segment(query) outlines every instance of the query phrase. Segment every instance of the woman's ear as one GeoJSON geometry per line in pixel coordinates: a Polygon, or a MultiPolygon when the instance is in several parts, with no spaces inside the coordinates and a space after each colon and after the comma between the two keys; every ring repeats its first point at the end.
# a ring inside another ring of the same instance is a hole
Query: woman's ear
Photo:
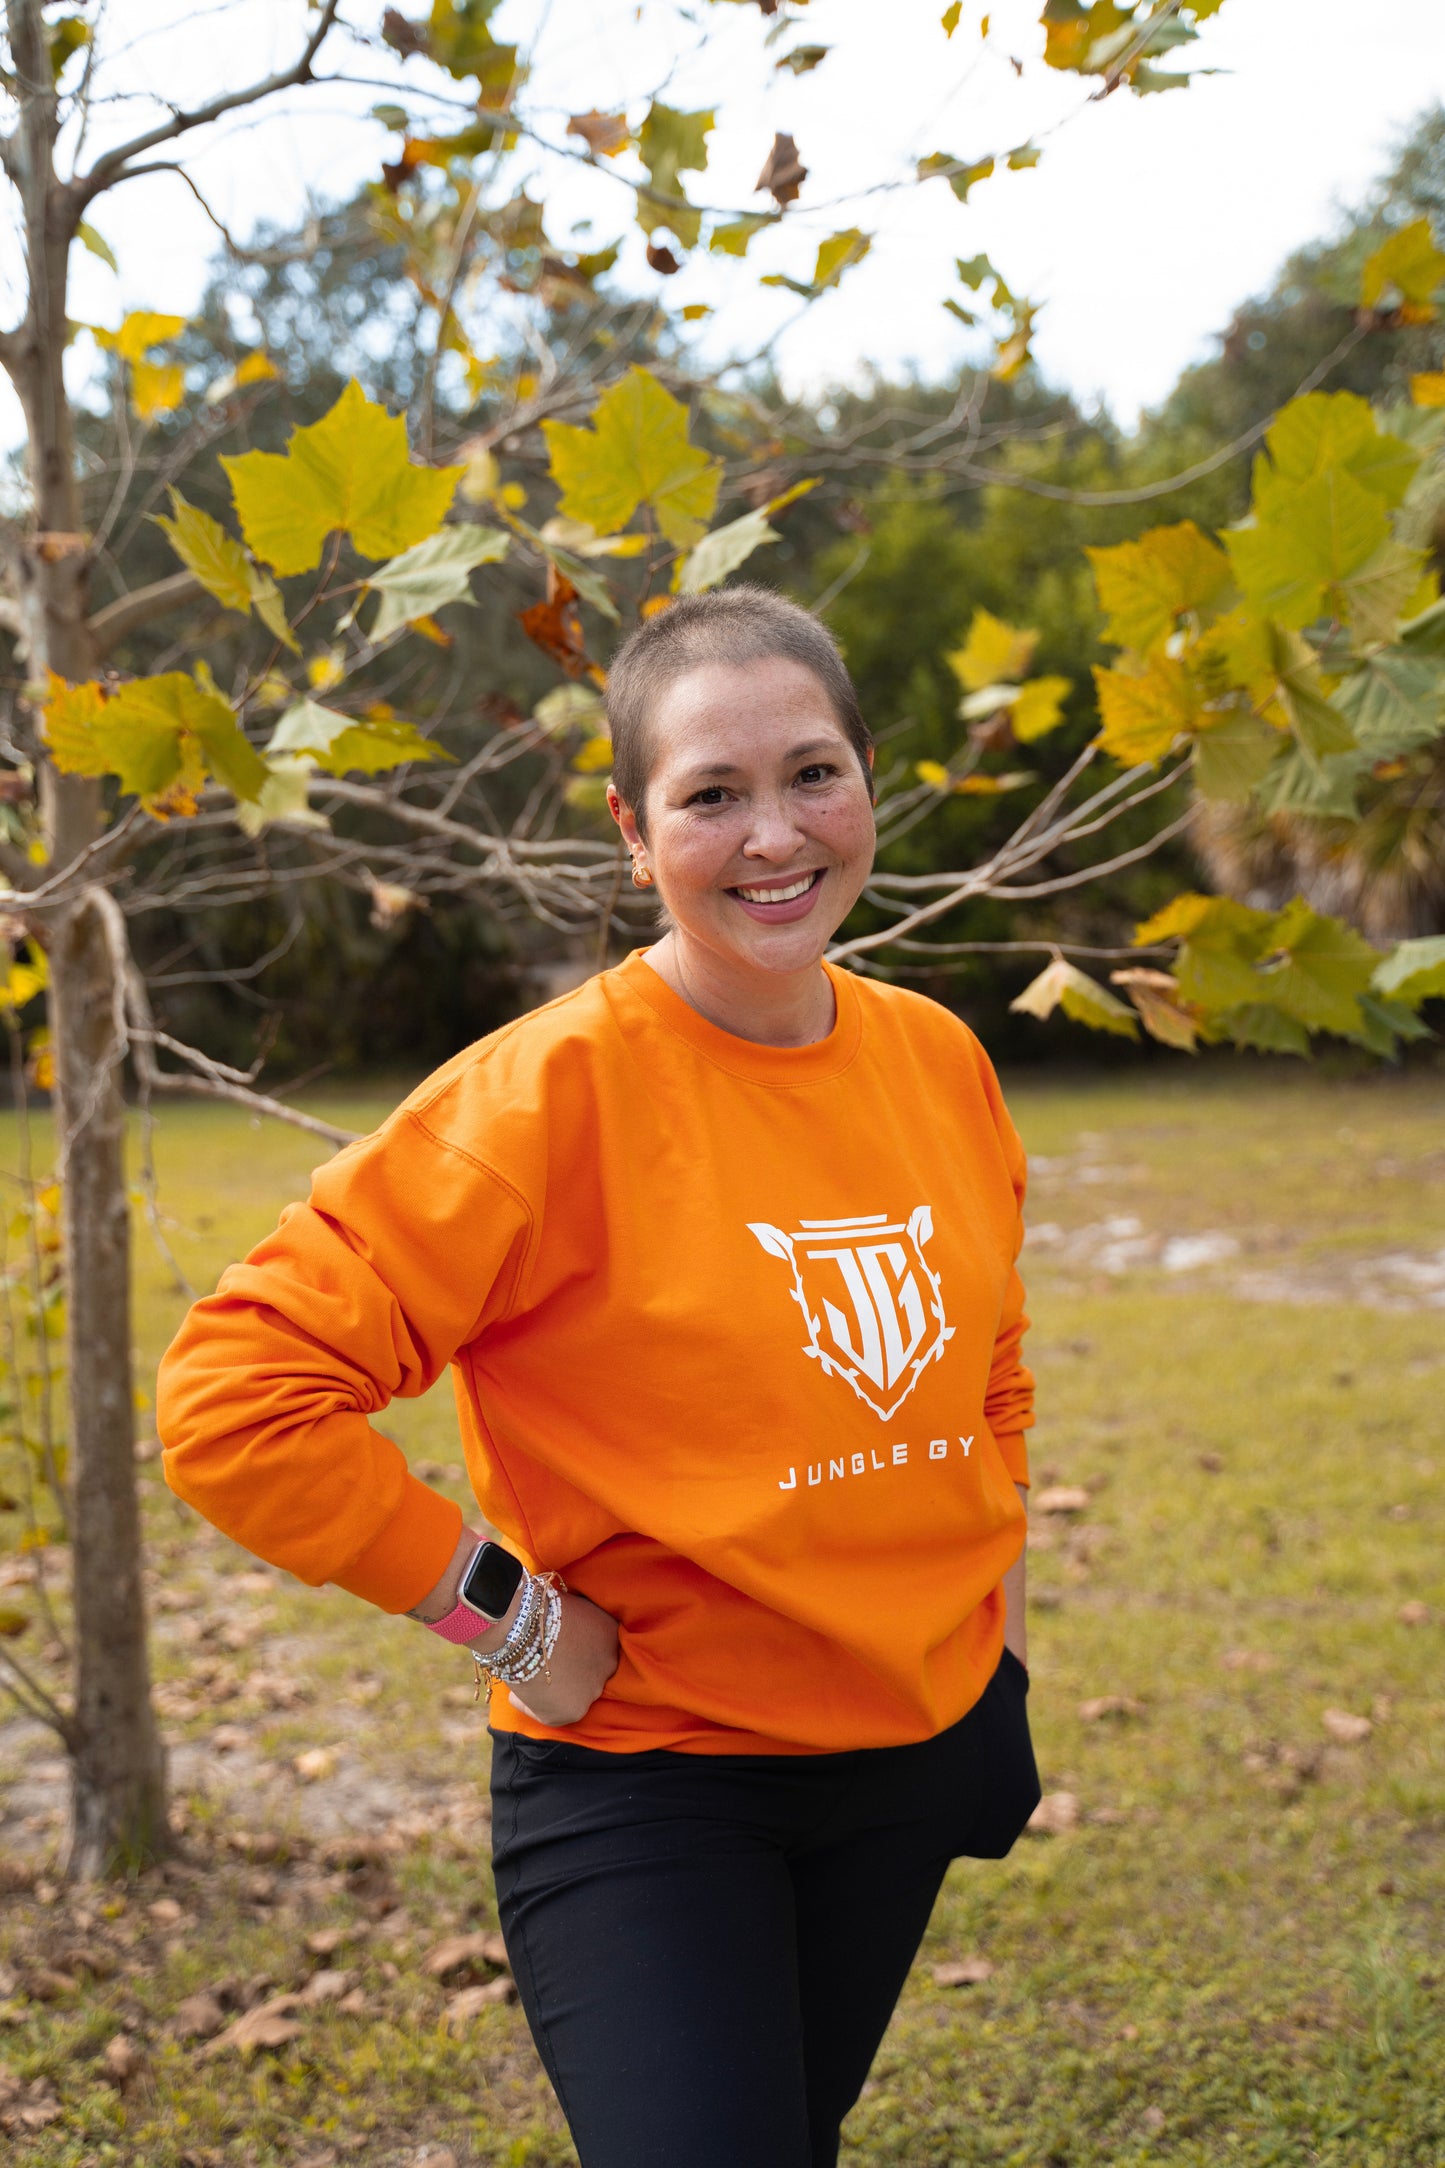
{"type": "Polygon", "coordinates": [[[608,782],[606,794],[608,809],[619,829],[627,849],[635,854],[643,842],[634,811],[620,796],[614,783],[608,782]]]}

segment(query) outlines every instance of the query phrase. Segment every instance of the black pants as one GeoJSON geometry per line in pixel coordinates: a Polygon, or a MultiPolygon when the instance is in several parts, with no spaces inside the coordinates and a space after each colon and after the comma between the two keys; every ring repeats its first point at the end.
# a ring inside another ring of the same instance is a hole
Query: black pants
{"type": "Polygon", "coordinates": [[[834,2168],[841,2121],[858,2096],[922,1937],[949,1861],[960,1854],[1003,1857],[1041,1796],[1026,1716],[1027,1673],[1007,1652],[980,1700],[959,1723],[928,1741],[900,1747],[802,1756],[619,1754],[499,1733],[493,1742],[494,1866],[500,1917],[524,2010],[585,2168],[834,2168]]]}

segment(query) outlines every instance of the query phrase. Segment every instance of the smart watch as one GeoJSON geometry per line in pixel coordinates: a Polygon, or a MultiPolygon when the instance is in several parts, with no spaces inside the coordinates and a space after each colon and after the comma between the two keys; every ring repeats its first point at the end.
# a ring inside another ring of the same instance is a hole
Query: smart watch
{"type": "Polygon", "coordinates": [[[481,1616],[488,1625],[494,1625],[506,1614],[521,1583],[525,1570],[520,1560],[496,1543],[484,1541],[478,1547],[459,1584],[459,1600],[481,1616]]]}

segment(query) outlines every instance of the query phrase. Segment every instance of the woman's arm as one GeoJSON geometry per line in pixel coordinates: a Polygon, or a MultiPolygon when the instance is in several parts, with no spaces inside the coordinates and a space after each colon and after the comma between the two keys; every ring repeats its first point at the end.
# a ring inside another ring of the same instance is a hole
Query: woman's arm
{"type": "MultiPolygon", "coordinates": [[[[1027,1669],[1026,1570],[1027,1542],[1016,1562],[1003,1577],[1002,1585],[1006,1603],[1004,1644],[1027,1669]]],[[[1019,1483],[1016,1487],[1027,1512],[1027,1487],[1019,1483]]]]}
{"type": "MultiPolygon", "coordinates": [[[[525,1696],[509,1687],[510,1698],[527,1714],[547,1726],[564,1727],[578,1722],[592,1705],[618,1666],[619,1645],[616,1621],[583,1596],[570,1590],[563,1596],[561,1628],[547,1671],[528,1684],[525,1696]]],[[[426,1623],[444,1618],[457,1604],[460,1579],[483,1537],[464,1527],[448,1566],[434,1586],[408,1614],[426,1623]]],[[[482,1657],[500,1647],[515,1619],[526,1589],[523,1582],[504,1617],[466,1646],[482,1657]]]]}

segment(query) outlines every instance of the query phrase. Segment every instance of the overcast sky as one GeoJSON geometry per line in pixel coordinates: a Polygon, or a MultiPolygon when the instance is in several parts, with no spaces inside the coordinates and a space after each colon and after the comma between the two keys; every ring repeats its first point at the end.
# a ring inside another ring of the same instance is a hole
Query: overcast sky
{"type": "MultiPolygon", "coordinates": [[[[718,109],[712,168],[691,185],[699,201],[746,207],[774,129],[792,132],[810,172],[800,203],[744,264],[703,256],[666,285],[668,301],[709,301],[712,357],[749,351],[784,326],[777,350],[786,380],[807,391],[872,364],[943,372],[980,349],[939,304],[956,287],[952,259],[986,250],[1017,290],[1045,302],[1035,349],[1050,379],[1128,419],[1165,395],[1182,366],[1209,353],[1239,300],[1265,286],[1290,248],[1331,228],[1340,204],[1360,198],[1419,113],[1445,96],[1445,22],[1434,0],[1228,0],[1185,61],[1220,71],[1181,93],[1089,103],[1089,86],[1033,64],[1018,79],[1010,58],[1037,63],[1039,0],[995,0],[988,41],[979,39],[981,7],[969,5],[951,42],[940,29],[940,0],[811,0],[797,30],[764,53],[765,23],[754,8],[608,0],[502,0],[494,28],[533,49],[528,105],[560,126],[569,110],[629,105],[634,122],[654,89],[675,106],[718,109]],[[871,257],[798,321],[793,297],[757,288],[762,269],[807,277],[818,240],[853,225],[875,236],[871,257]],[[1044,152],[1035,170],[996,175],[960,206],[940,180],[921,190],[888,188],[931,150],[972,159],[1030,139],[1044,152]],[[800,79],[771,62],[799,42],[831,44],[828,60],[800,79]]],[[[261,218],[296,221],[309,201],[344,198],[396,148],[366,108],[440,78],[417,63],[340,44],[333,65],[377,78],[374,88],[315,84],[270,112],[191,140],[190,166],[218,214],[243,235],[261,218]]],[[[98,116],[96,141],[113,140],[146,116],[145,92],[185,101],[241,82],[292,56],[305,27],[304,0],[112,0],[106,39],[121,101],[98,116]]],[[[73,314],[112,324],[125,306],[188,312],[197,302],[217,237],[183,182],[158,174],[101,199],[94,220],[120,259],[120,279],[77,251],[73,314]]],[[[573,220],[591,216],[590,247],[627,231],[631,198],[616,184],[573,169],[548,177],[549,227],[565,243],[573,220]]],[[[662,286],[631,241],[622,268],[643,289],[662,286]]],[[[346,14],[365,27],[380,18],[380,0],[347,0],[346,14]]]]}

